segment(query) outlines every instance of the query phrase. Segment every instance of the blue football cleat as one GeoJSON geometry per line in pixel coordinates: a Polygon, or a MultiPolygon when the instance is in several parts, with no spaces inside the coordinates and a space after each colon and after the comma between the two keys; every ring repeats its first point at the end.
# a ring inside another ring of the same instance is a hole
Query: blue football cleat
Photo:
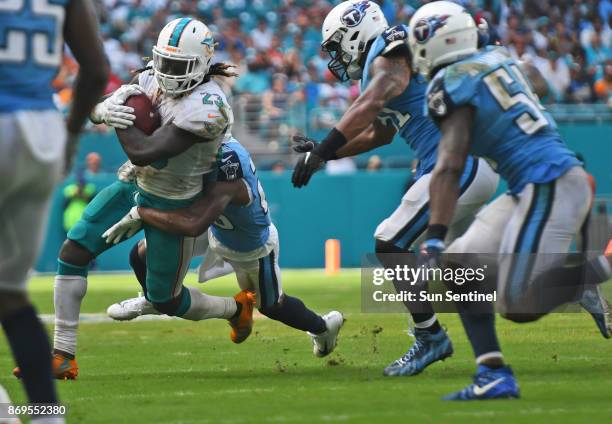
{"type": "Polygon", "coordinates": [[[411,376],[419,374],[428,366],[434,362],[442,360],[452,355],[453,351],[451,340],[442,328],[436,333],[432,333],[426,330],[416,328],[414,331],[415,341],[411,348],[400,358],[384,369],[384,376],[411,376]]]}
{"type": "Polygon", "coordinates": [[[598,284],[594,286],[586,286],[579,303],[584,309],[590,313],[603,337],[608,339],[612,337],[612,308],[601,292],[598,284]]]}
{"type": "Polygon", "coordinates": [[[520,396],[518,384],[510,367],[506,366],[501,368],[493,369],[483,365],[478,365],[477,372],[473,379],[474,383],[459,391],[443,397],[443,400],[451,400],[464,401],[475,400],[506,399],[519,398],[520,396]]]}

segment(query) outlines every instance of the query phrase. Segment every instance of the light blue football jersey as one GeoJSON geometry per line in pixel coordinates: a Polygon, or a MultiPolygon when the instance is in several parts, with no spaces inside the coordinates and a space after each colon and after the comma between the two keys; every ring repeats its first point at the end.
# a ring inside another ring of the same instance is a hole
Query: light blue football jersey
{"type": "Polygon", "coordinates": [[[572,167],[581,165],[573,152],[566,147],[558,132],[553,118],[543,108],[517,64],[510,56],[505,47],[487,47],[481,51],[438,72],[428,86],[426,112],[435,119],[447,116],[453,109],[462,105],[472,105],[475,111],[475,118],[472,130],[471,153],[488,159],[507,183],[511,193],[519,193],[527,183],[547,183],[559,177],[572,167]]]}
{"type": "Polygon", "coordinates": [[[251,203],[246,206],[239,206],[230,203],[211,228],[213,235],[224,245],[237,252],[247,252],[262,247],[268,239],[271,221],[265,194],[256,174],[256,168],[247,150],[235,139],[222,143],[217,172],[217,181],[236,181],[243,179],[251,193],[251,203]]]}
{"type": "Polygon", "coordinates": [[[45,110],[55,108],[52,98],[54,91],[51,84],[56,75],[61,64],[64,46],[63,29],[65,14],[65,7],[69,0],[7,0],[0,3],[0,114],[20,110],[45,110]]]}
{"type": "MultiPolygon", "coordinates": [[[[416,178],[431,171],[435,164],[438,143],[440,139],[440,134],[437,127],[424,112],[423,108],[427,86],[425,79],[419,75],[413,75],[409,84],[404,92],[387,103],[378,118],[382,122],[386,125],[392,125],[415,153],[416,157],[419,161],[416,178]]],[[[371,79],[370,72],[370,66],[375,59],[390,52],[406,43],[408,35],[408,28],[404,25],[398,25],[387,29],[375,39],[369,51],[364,66],[363,77],[361,81],[361,92],[365,91],[371,79]]]]}

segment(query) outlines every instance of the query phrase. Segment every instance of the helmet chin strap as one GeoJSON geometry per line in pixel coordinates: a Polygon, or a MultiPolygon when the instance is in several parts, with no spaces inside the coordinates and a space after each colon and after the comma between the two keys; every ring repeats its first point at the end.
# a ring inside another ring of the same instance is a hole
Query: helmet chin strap
{"type": "Polygon", "coordinates": [[[351,63],[347,68],[347,74],[351,80],[359,80],[362,78],[363,74],[363,68],[359,65],[356,63],[351,63]]]}

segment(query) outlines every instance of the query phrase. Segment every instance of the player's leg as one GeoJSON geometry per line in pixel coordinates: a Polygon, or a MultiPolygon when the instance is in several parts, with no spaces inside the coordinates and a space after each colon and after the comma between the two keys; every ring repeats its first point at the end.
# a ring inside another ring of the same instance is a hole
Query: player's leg
{"type": "Polygon", "coordinates": [[[129,262],[140,286],[143,293],[137,297],[127,299],[110,305],[107,309],[107,314],[112,318],[116,320],[123,321],[131,320],[143,315],[158,315],[160,314],[154,307],[152,303],[147,300],[147,296],[146,277],[147,273],[146,266],[146,240],[142,239],[133,245],[129,255],[129,262]]]}
{"type": "MultiPolygon", "coordinates": [[[[444,397],[448,400],[460,400],[510,398],[519,396],[518,386],[510,368],[505,365],[495,328],[495,312],[492,304],[477,304],[462,302],[457,305],[464,328],[476,359],[477,370],[473,383],[462,390],[444,397]]],[[[450,245],[447,250],[450,258],[464,266],[475,261],[480,262],[481,258],[475,259],[473,252],[495,254],[499,251],[503,231],[515,208],[515,203],[512,197],[507,195],[502,195],[484,208],[477,214],[473,223],[464,234],[450,245]]],[[[487,276],[492,284],[496,284],[497,276],[495,259],[491,258],[491,263],[487,263],[487,276]]]]}
{"type": "MultiPolygon", "coordinates": [[[[410,261],[415,262],[407,265],[416,265],[414,255],[402,255],[411,252],[411,248],[426,231],[429,215],[429,185],[430,175],[426,174],[417,180],[404,195],[397,209],[376,228],[375,235],[375,251],[378,258],[385,267],[390,268],[394,267],[398,261],[410,261]]],[[[425,329],[430,332],[438,332],[441,328],[434,313],[432,305],[428,301],[404,303],[406,307],[411,314],[415,327],[425,329]]],[[[385,370],[386,375],[395,375],[394,369],[403,366],[404,360],[398,360],[385,370]]],[[[397,291],[404,291],[411,288],[400,282],[393,281],[397,291]]]]}
{"type": "Polygon", "coordinates": [[[271,249],[268,255],[246,264],[235,263],[235,268],[241,270],[239,281],[241,288],[246,288],[247,284],[255,289],[259,310],[263,315],[296,329],[308,332],[313,340],[313,350],[316,356],[321,357],[326,356],[333,351],[336,345],[338,333],[344,321],[342,315],[337,311],[332,311],[322,317],[311,310],[298,298],[287,295],[282,291],[281,272],[279,265],[279,243],[277,229],[272,225],[266,246],[271,249]]]}
{"type": "MultiPolygon", "coordinates": [[[[18,126],[14,115],[0,115],[0,127],[3,139],[0,145],[0,237],[0,322],[5,333],[15,360],[20,370],[18,375],[22,378],[29,403],[58,403],[52,375],[50,348],[47,334],[26,294],[26,283],[29,272],[37,258],[47,222],[50,197],[55,184],[61,177],[62,163],[61,156],[44,160],[36,156],[25,139],[28,133],[18,126]]],[[[32,137],[39,139],[44,130],[36,125],[43,125],[52,137],[63,138],[62,117],[42,114],[32,121],[32,137]]],[[[48,144],[63,150],[62,140],[47,139],[48,144]]]]}
{"type": "Polygon", "coordinates": [[[92,260],[110,247],[101,236],[103,232],[120,219],[129,211],[134,204],[134,195],[136,188],[134,184],[117,181],[103,190],[89,203],[81,219],[68,233],[68,237],[62,246],[58,259],[58,269],[55,279],[54,293],[55,315],[54,350],[58,364],[58,378],[75,378],[78,372],[74,360],[76,352],[78,323],[82,299],[86,295],[88,267],[92,260]]]}
{"type": "MultiPolygon", "coordinates": [[[[392,258],[401,257],[403,261],[415,261],[414,255],[386,255],[382,253],[401,253],[407,251],[405,242],[417,247],[423,239],[429,216],[429,183],[430,177],[428,173],[418,180],[405,195],[401,204],[391,217],[384,221],[377,230],[377,252],[380,259],[391,259],[387,266],[394,266],[396,261],[392,258]]],[[[415,341],[405,354],[385,369],[385,375],[394,376],[416,375],[433,362],[444,359],[452,354],[452,345],[447,335],[438,322],[430,303],[426,301],[406,302],[415,323],[415,341]]],[[[447,241],[451,241],[459,235],[469,226],[475,214],[495,193],[499,178],[484,160],[470,158],[461,179],[461,193],[451,225],[447,241]]],[[[396,284],[396,289],[407,290],[406,284],[396,284]]],[[[413,289],[423,290],[423,288],[414,286],[413,289]]]]}
{"type": "Polygon", "coordinates": [[[612,274],[609,260],[602,255],[590,261],[583,261],[577,265],[565,265],[566,256],[573,238],[584,222],[588,213],[591,194],[583,168],[575,167],[552,183],[527,186],[521,194],[517,208],[506,230],[501,248],[499,289],[500,309],[506,317],[518,322],[526,322],[535,320],[561,305],[578,300],[584,295],[599,304],[583,301],[582,305],[592,313],[604,337],[610,337],[612,330],[608,324],[610,320],[607,302],[599,292],[597,285],[608,280],[612,274]],[[591,306],[601,310],[590,310],[591,306]]]}
{"type": "MultiPolygon", "coordinates": [[[[235,298],[211,296],[205,294],[196,288],[183,286],[183,280],[189,268],[195,245],[195,239],[166,233],[150,226],[144,225],[146,241],[146,289],[147,297],[158,312],[168,315],[196,321],[214,318],[221,318],[230,319],[241,311],[237,310],[243,306],[241,302],[239,307],[235,298]]],[[[244,300],[248,305],[249,299],[244,300]]]]}
{"type": "MultiPolygon", "coordinates": [[[[146,240],[142,239],[132,247],[129,258],[130,264],[143,291],[143,296],[127,299],[109,306],[107,313],[113,319],[122,321],[131,320],[142,315],[159,315],[160,313],[148,299],[147,289],[146,240]]],[[[227,317],[228,301],[231,305],[231,298],[224,297],[210,296],[194,288],[186,288],[194,308],[182,317],[184,318],[198,320],[227,317]]],[[[235,311],[230,318],[238,317],[242,313],[252,316],[252,305],[254,301],[250,299],[244,299],[241,295],[239,300],[234,299],[235,307],[229,309],[235,311]]],[[[200,256],[205,250],[198,250],[198,238],[193,255],[200,256]]]]}

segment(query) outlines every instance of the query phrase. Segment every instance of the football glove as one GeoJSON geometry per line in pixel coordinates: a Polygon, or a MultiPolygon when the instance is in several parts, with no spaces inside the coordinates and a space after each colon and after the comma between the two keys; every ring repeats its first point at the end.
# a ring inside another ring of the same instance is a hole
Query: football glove
{"type": "Polygon", "coordinates": [[[294,187],[299,188],[307,185],[312,175],[323,167],[325,163],[325,161],[315,153],[311,152],[307,152],[299,158],[292,175],[292,182],[294,187]]]}
{"type": "Polygon", "coordinates": [[[293,143],[293,150],[298,153],[304,153],[313,151],[319,143],[312,139],[302,135],[296,135],[292,137],[293,143]]]}
{"type": "Polygon", "coordinates": [[[131,237],[141,229],[142,225],[141,217],[138,212],[138,207],[134,206],[123,218],[103,233],[102,237],[104,238],[107,244],[116,244],[131,237]]]}
{"type": "Polygon", "coordinates": [[[136,170],[134,165],[130,161],[126,161],[123,165],[120,166],[117,172],[117,177],[120,181],[128,183],[134,182],[136,179],[136,170]]]}
{"type": "Polygon", "coordinates": [[[428,239],[423,242],[420,247],[419,252],[417,263],[418,267],[423,266],[426,268],[431,269],[440,268],[441,264],[441,254],[445,249],[445,245],[443,240],[437,239],[428,239]]]}
{"type": "Polygon", "coordinates": [[[118,89],[109,97],[102,102],[96,105],[90,115],[90,120],[97,125],[103,123],[114,128],[125,129],[133,125],[135,118],[134,109],[124,105],[125,101],[132,95],[144,94],[143,88],[135,84],[128,85],[123,85],[118,89]]]}

